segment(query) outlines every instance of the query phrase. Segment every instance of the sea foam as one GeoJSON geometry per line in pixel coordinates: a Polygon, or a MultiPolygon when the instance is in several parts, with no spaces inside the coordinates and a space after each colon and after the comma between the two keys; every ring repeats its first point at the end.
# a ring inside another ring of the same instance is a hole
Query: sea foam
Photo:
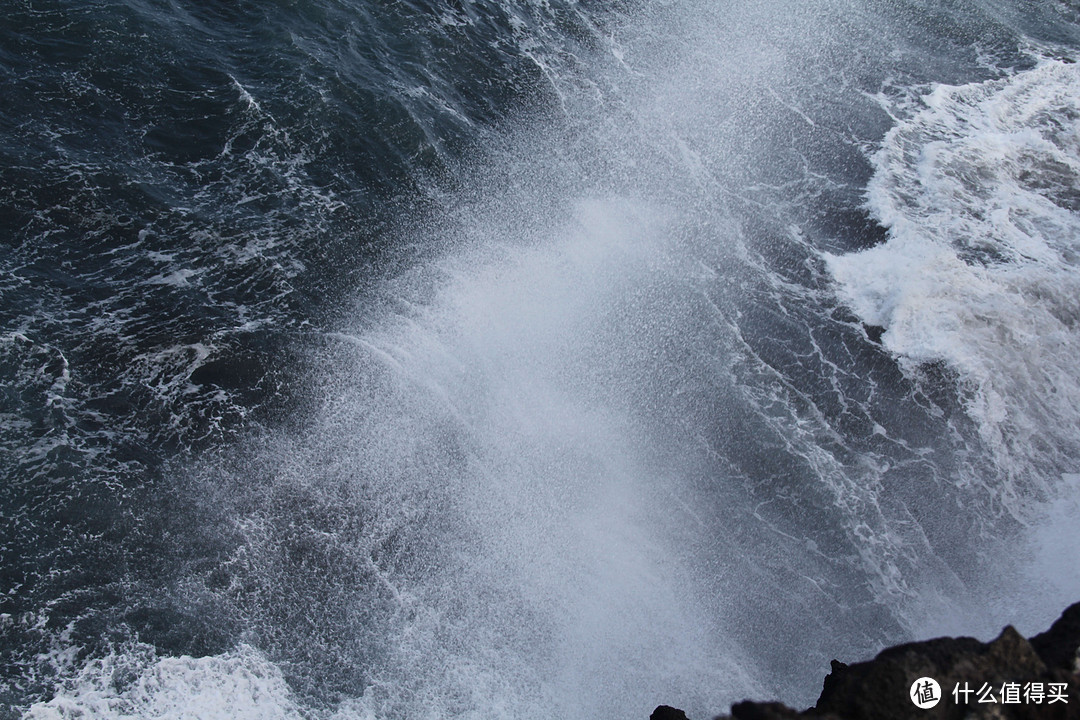
{"type": "MultiPolygon", "coordinates": [[[[824,256],[840,296],[866,324],[884,327],[882,342],[913,373],[930,362],[944,364],[959,376],[968,410],[1000,468],[1009,476],[1034,475],[1026,470],[1042,466],[1049,480],[1069,471],[1068,458],[1075,457],[1080,385],[1077,381],[1076,358],[1080,356],[1080,276],[1077,272],[1080,224],[1080,65],[1047,59],[1035,67],[1001,79],[958,86],[938,85],[922,98],[920,108],[888,133],[873,160],[876,171],[867,191],[868,209],[890,232],[885,243],[863,252],[824,256]]],[[[1023,501],[1013,498],[1005,504],[1020,514],[1023,501]]]]}

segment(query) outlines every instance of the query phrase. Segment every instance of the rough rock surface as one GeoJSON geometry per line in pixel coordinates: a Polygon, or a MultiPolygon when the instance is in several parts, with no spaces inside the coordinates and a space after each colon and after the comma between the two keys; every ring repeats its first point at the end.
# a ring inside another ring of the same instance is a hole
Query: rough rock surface
{"type": "Polygon", "coordinates": [[[743,702],[732,705],[731,714],[715,720],[946,720],[975,719],[998,720],[1080,720],[1080,602],[1069,607],[1050,629],[1027,640],[1009,625],[998,638],[986,644],[970,637],[936,639],[888,648],[871,661],[848,665],[834,660],[815,707],[800,712],[779,703],[743,702]],[[913,683],[924,677],[934,678],[940,686],[937,704],[925,710],[913,702],[913,683]]]}

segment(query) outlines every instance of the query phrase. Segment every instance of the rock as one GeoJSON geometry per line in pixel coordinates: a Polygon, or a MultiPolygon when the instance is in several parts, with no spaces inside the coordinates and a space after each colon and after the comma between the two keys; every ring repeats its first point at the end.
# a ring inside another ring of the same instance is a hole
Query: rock
{"type": "Polygon", "coordinates": [[[1072,673],[1080,672],[1080,659],[1077,654],[1080,650],[1080,603],[1076,603],[1067,609],[1059,619],[1045,632],[1031,638],[1031,644],[1049,668],[1062,670],[1072,673]]]}
{"type": "Polygon", "coordinates": [[[650,720],[689,720],[682,710],[665,705],[659,705],[650,716],[650,720]]]}
{"type": "Polygon", "coordinates": [[[848,720],[902,720],[923,716],[928,712],[915,706],[909,696],[913,682],[922,677],[930,677],[939,682],[941,699],[933,717],[962,717],[974,706],[967,704],[957,705],[950,695],[954,687],[970,687],[977,691],[989,682],[996,697],[1003,683],[1031,681],[1042,678],[1047,669],[1033,647],[1009,625],[992,643],[984,644],[973,638],[943,638],[886,649],[872,661],[837,668],[826,678],[822,694],[812,712],[817,716],[832,712],[848,720]]]}
{"type": "Polygon", "coordinates": [[[746,701],[732,705],[731,716],[735,720],[801,720],[802,716],[794,710],[781,703],[774,702],[760,703],[746,701]]]}
{"type": "Polygon", "coordinates": [[[800,712],[779,703],[741,702],[732,706],[730,720],[949,720],[974,719],[999,720],[1080,720],[1080,602],[1068,608],[1049,630],[1026,641],[1014,628],[1008,625],[996,639],[986,644],[970,637],[940,638],[888,648],[871,661],[848,665],[834,659],[816,706],[800,712]],[[910,694],[916,679],[933,678],[939,685],[937,706],[925,709],[916,706],[910,694]],[[1041,692],[1042,702],[1035,701],[1041,692]]]}

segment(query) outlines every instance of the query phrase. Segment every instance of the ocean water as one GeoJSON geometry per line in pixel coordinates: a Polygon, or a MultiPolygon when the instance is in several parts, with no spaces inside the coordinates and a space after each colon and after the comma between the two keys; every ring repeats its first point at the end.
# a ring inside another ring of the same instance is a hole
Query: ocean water
{"type": "Polygon", "coordinates": [[[1038,633],[1080,594],[1080,5],[1070,0],[769,0],[762,2],[535,0],[245,0],[221,5],[174,0],[2,0],[0,63],[0,718],[644,718],[660,703],[706,718],[747,697],[811,705],[832,659],[862,661],[887,645],[946,633],[991,638],[1007,623],[1038,633]]]}

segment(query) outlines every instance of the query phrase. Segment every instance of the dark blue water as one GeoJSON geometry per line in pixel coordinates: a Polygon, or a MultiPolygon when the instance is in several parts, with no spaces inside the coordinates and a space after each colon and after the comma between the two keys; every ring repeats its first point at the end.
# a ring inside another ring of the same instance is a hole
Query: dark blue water
{"type": "Polygon", "coordinates": [[[1073,2],[674,3],[512,2],[25,2],[5,2],[0,37],[0,225],[0,713],[5,716],[408,717],[644,716],[660,702],[714,714],[747,695],[810,703],[831,658],[862,659],[888,644],[941,632],[990,635],[1006,622],[1040,630],[1080,588],[1075,522],[1080,463],[1076,376],[1080,159],[1080,11],[1073,2]]]}

